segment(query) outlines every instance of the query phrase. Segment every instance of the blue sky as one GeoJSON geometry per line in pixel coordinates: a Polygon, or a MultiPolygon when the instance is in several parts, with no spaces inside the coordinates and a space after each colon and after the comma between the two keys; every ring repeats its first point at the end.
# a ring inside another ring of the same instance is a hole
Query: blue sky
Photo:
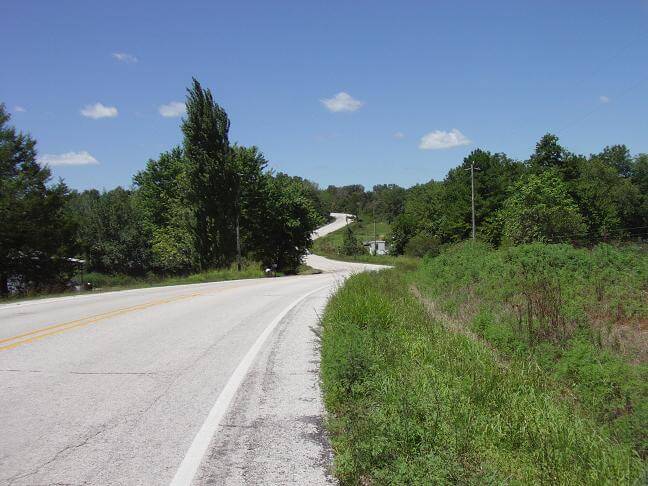
{"type": "Polygon", "coordinates": [[[190,2],[136,1],[122,2],[5,0],[0,6],[4,40],[0,96],[13,116],[12,123],[37,138],[40,156],[54,165],[53,172],[75,188],[126,186],[147,161],[181,141],[180,117],[175,116],[193,75],[211,90],[232,119],[231,140],[260,147],[275,169],[311,179],[323,185],[397,183],[405,186],[442,177],[475,147],[504,152],[515,158],[526,158],[539,137],[548,131],[557,133],[565,146],[578,153],[594,153],[607,144],[625,143],[633,153],[648,152],[648,1],[377,1],[218,1],[190,2]]]}

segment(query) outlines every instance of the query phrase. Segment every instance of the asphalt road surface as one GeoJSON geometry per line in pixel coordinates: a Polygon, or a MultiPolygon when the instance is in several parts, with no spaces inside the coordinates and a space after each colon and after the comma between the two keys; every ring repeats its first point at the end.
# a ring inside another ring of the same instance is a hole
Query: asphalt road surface
{"type": "MultiPolygon", "coordinates": [[[[152,288],[12,303],[0,307],[0,484],[65,484],[326,484],[334,481],[329,474],[331,455],[322,427],[323,408],[319,386],[318,319],[332,291],[352,272],[377,268],[370,265],[335,262],[310,254],[307,263],[326,272],[318,275],[236,281],[152,288]]],[[[344,215],[337,215],[335,222],[319,230],[319,236],[345,225],[344,215]]]]}

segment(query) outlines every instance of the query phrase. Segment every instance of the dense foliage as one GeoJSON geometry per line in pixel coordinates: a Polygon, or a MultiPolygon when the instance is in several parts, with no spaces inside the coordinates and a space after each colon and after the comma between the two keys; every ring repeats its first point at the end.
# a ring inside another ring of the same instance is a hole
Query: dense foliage
{"type": "Polygon", "coordinates": [[[493,153],[478,149],[469,154],[458,167],[450,170],[443,181],[432,181],[406,189],[391,185],[377,185],[369,192],[359,185],[338,187],[332,186],[318,192],[321,205],[328,210],[365,215],[390,224],[392,228],[389,240],[391,253],[416,256],[438,252],[439,247],[469,238],[471,233],[471,194],[470,165],[475,165],[475,215],[478,239],[497,245],[537,241],[570,242],[585,245],[607,240],[626,239],[633,236],[645,236],[648,232],[648,154],[640,154],[633,157],[624,145],[605,147],[600,153],[587,156],[573,154],[560,145],[557,136],[547,134],[540,139],[533,154],[525,161],[515,161],[501,153],[493,153]]]}
{"type": "Polygon", "coordinates": [[[504,359],[539,367],[555,382],[569,390],[578,408],[617,441],[628,445],[644,459],[648,458],[648,437],[645,426],[648,421],[648,351],[644,336],[648,313],[648,255],[645,248],[628,246],[618,248],[603,243],[591,249],[579,249],[566,244],[533,244],[494,250],[482,244],[464,243],[450,248],[437,257],[426,259],[414,279],[418,287],[429,300],[435,302],[437,310],[467,331],[474,333],[497,350],[504,359]]]}
{"type": "Polygon", "coordinates": [[[39,165],[36,159],[35,141],[7,125],[9,116],[0,104],[0,295],[12,290],[61,290],[79,268],[79,259],[85,260],[85,271],[145,278],[153,282],[156,275],[183,275],[231,266],[240,252],[239,269],[247,260],[288,273],[295,272],[311,243],[311,232],[326,220],[316,185],[303,179],[269,171],[267,161],[257,148],[231,145],[229,139],[229,119],[225,111],[215,102],[211,93],[195,80],[187,92],[187,116],[182,120],[183,144],[148,161],[145,168],[134,176],[132,189],[117,188],[109,191],[70,192],[63,182],[52,183],[50,168],[39,165]]]}
{"type": "MultiPolygon", "coordinates": [[[[342,484],[634,484],[643,480],[644,466],[636,451],[643,431],[635,426],[645,424],[645,381],[618,358],[593,351],[584,340],[570,348],[555,376],[538,365],[534,356],[501,354],[488,340],[476,339],[469,329],[461,329],[461,322],[444,316],[410,290],[412,275],[388,269],[376,275],[362,274],[351,277],[331,300],[323,317],[321,372],[326,405],[329,412],[328,426],[335,454],[335,472],[342,484]],[[627,426],[607,426],[610,421],[620,424],[633,413],[619,403],[623,396],[632,396],[631,406],[641,405],[627,426]],[[605,410],[597,404],[612,399],[605,410]],[[583,405],[571,396],[575,392],[583,405]],[[616,386],[606,386],[608,379],[616,386]],[[590,407],[589,398],[597,402],[590,407]]],[[[455,296],[454,289],[467,299],[476,266],[464,268],[441,255],[422,268],[426,281],[434,281],[441,271],[444,276],[436,287],[442,295],[455,296]]],[[[489,275],[480,273],[494,289],[502,283],[500,274],[489,275]]]]}
{"type": "Polygon", "coordinates": [[[69,191],[63,182],[52,183],[50,169],[39,165],[36,160],[35,142],[30,136],[19,133],[7,124],[9,118],[4,105],[0,105],[0,295],[8,294],[10,284],[16,290],[31,288],[46,290],[56,287],[59,282],[68,278],[74,271],[74,264],[67,258],[73,254],[74,226],[66,206],[70,197],[69,191]]]}

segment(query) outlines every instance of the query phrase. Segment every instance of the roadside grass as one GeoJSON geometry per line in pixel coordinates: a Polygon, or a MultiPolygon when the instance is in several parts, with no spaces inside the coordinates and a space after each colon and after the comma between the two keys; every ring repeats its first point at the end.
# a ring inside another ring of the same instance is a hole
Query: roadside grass
{"type": "MultiPolygon", "coordinates": [[[[494,338],[471,325],[469,333],[458,332],[434,317],[409,288],[414,282],[428,298],[452,297],[440,302],[439,309],[461,323],[464,315],[483,316],[483,312],[466,312],[476,289],[467,290],[481,275],[493,289],[507,285],[498,272],[487,276],[488,269],[479,270],[478,262],[471,269],[455,268],[455,262],[429,259],[414,272],[400,269],[354,275],[332,298],[323,317],[321,369],[329,429],[335,453],[335,473],[343,484],[436,484],[441,483],[494,484],[632,484],[646,479],[644,463],[639,455],[637,437],[607,426],[595,412],[576,398],[578,384],[589,389],[591,398],[599,395],[601,382],[590,388],[588,379],[577,380],[574,389],[568,381],[579,374],[598,377],[596,366],[606,370],[607,388],[617,391],[615,379],[620,360],[609,368],[599,355],[587,356],[582,347],[574,346],[566,365],[558,367],[569,379],[553,373],[527,348],[519,348],[504,329],[494,338]]],[[[641,390],[641,384],[630,379],[625,385],[641,390]]],[[[617,354],[608,351],[607,359],[618,358],[617,354]]],[[[643,415],[637,423],[647,424],[643,415]]],[[[636,395],[645,402],[645,395],[636,395]]]]}
{"type": "MultiPolygon", "coordinates": [[[[259,278],[266,276],[257,262],[247,262],[239,273],[234,264],[229,269],[220,269],[207,271],[184,276],[177,276],[165,277],[152,274],[147,276],[139,277],[124,275],[111,275],[95,272],[78,273],[74,278],[77,282],[90,283],[93,289],[92,291],[76,291],[72,290],[61,292],[20,294],[0,299],[0,303],[6,303],[19,301],[63,296],[87,294],[93,292],[101,292],[163,286],[204,283],[242,279],[259,278]]],[[[309,275],[321,272],[306,265],[300,265],[298,275],[309,275]]],[[[281,277],[282,273],[278,272],[276,276],[281,277]]]]}
{"type": "Polygon", "coordinates": [[[264,275],[258,264],[250,265],[248,264],[243,267],[240,272],[236,269],[236,265],[232,265],[231,268],[211,270],[184,276],[179,276],[161,277],[152,274],[144,277],[135,277],[124,275],[108,275],[94,272],[83,274],[84,282],[90,282],[94,288],[105,290],[113,290],[119,288],[129,288],[153,286],[163,286],[202,283],[239,279],[254,278],[258,278],[264,275]]]}
{"type": "Polygon", "coordinates": [[[466,243],[450,248],[438,257],[427,259],[410,279],[439,310],[495,348],[501,356],[513,362],[536,366],[573,397],[574,407],[591,418],[616,440],[629,445],[644,461],[648,458],[648,253],[641,248],[600,245],[592,249],[576,249],[569,245],[551,245],[537,244],[494,250],[480,244],[466,243]]]}

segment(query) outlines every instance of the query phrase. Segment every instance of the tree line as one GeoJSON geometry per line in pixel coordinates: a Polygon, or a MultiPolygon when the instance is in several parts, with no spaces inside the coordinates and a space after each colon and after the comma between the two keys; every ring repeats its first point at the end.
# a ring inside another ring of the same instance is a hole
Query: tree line
{"type": "Polygon", "coordinates": [[[475,216],[478,238],[493,245],[526,243],[534,241],[567,242],[584,245],[600,241],[624,239],[648,234],[648,154],[631,155],[625,145],[606,146],[601,152],[587,156],[573,153],[562,146],[555,135],[546,134],[539,141],[530,157],[522,161],[515,160],[504,154],[477,149],[465,157],[461,165],[450,170],[444,180],[415,185],[407,189],[394,185],[379,185],[367,192],[362,185],[331,186],[319,192],[320,205],[327,210],[356,213],[370,219],[372,211],[378,220],[392,223],[390,253],[418,256],[437,251],[440,246],[471,238],[471,164],[475,165],[475,216]]]}
{"type": "Polygon", "coordinates": [[[240,257],[288,273],[294,273],[311,243],[311,232],[325,221],[315,185],[307,180],[268,170],[268,162],[258,148],[229,143],[230,122],[226,111],[214,101],[212,93],[195,80],[187,91],[186,114],[182,122],[183,143],[151,160],[133,178],[133,187],[101,191],[94,189],[80,192],[69,189],[62,180],[53,183],[50,167],[38,164],[35,141],[8,124],[10,118],[4,106],[0,104],[0,294],[8,294],[11,284],[21,290],[50,290],[64,286],[79,269],[79,260],[85,260],[85,271],[132,275],[178,275],[232,266],[240,257]]]}
{"type": "Polygon", "coordinates": [[[567,241],[581,244],[648,233],[648,153],[632,156],[625,145],[607,146],[599,153],[586,156],[569,152],[552,133],[541,137],[529,159],[517,161],[504,154],[475,149],[441,181],[432,181],[405,189],[395,184],[376,185],[368,192],[361,184],[321,188],[312,181],[268,170],[268,162],[258,148],[241,146],[229,140],[230,122],[226,112],[214,100],[211,92],[194,79],[187,91],[186,115],[182,122],[183,143],[151,160],[133,177],[132,187],[101,191],[94,189],[80,192],[69,189],[63,181],[53,182],[50,169],[37,162],[35,140],[9,125],[10,116],[0,103],[0,294],[7,294],[12,281],[24,290],[49,290],[63,286],[79,269],[78,260],[85,260],[85,270],[110,274],[143,275],[179,275],[232,265],[240,254],[246,260],[294,273],[311,243],[310,233],[333,212],[347,212],[391,223],[390,253],[419,256],[438,251],[440,246],[471,237],[471,195],[470,166],[475,165],[475,216],[478,238],[494,245],[539,241],[552,242],[567,241]]]}

